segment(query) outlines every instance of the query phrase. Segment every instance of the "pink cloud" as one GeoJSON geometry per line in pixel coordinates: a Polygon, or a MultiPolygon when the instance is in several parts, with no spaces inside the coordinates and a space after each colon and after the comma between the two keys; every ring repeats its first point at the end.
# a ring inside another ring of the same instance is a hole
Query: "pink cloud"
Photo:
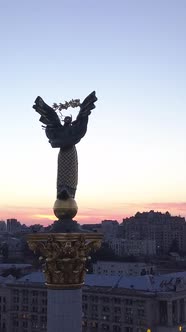
{"type": "Polygon", "coordinates": [[[152,202],[154,203],[149,202],[147,203],[124,203],[120,205],[120,209],[122,205],[124,211],[127,211],[127,214],[136,213],[133,211],[138,211],[140,212],[152,210],[158,211],[164,213],[167,211],[171,213],[173,215],[180,215],[184,217],[186,217],[186,202],[152,202]]]}
{"type": "Polygon", "coordinates": [[[168,210],[172,209],[171,210],[175,209],[176,210],[184,211],[185,214],[186,210],[186,202],[163,202],[159,203],[150,203],[146,205],[149,207],[153,207],[154,205],[154,207],[166,210],[166,209],[168,210]]]}

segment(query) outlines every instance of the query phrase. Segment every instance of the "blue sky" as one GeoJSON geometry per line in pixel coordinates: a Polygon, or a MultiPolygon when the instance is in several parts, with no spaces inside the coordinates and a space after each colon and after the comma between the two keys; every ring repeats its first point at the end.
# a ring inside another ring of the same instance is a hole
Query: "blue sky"
{"type": "MultiPolygon", "coordinates": [[[[70,1],[11,1],[0,1],[1,78],[0,82],[1,96],[0,105],[1,109],[0,138],[1,157],[0,194],[1,201],[0,218],[5,219],[15,216],[23,222],[39,221],[47,223],[47,215],[52,216],[52,208],[55,197],[56,167],[57,150],[50,147],[39,122],[39,118],[32,108],[35,98],[40,94],[48,104],[78,98],[82,99],[92,91],[96,90],[98,100],[96,109],[92,112],[86,137],[78,144],[79,164],[79,183],[77,197],[79,209],[78,220],[83,221],[99,220],[106,218],[120,219],[137,211],[152,208],[163,211],[167,209],[174,214],[186,215],[186,177],[185,173],[186,155],[185,131],[186,115],[185,109],[186,101],[185,89],[186,81],[186,2],[169,0],[142,1],[104,1],[70,1]]],[[[71,110],[73,117],[77,116],[77,111],[71,110]]]]}

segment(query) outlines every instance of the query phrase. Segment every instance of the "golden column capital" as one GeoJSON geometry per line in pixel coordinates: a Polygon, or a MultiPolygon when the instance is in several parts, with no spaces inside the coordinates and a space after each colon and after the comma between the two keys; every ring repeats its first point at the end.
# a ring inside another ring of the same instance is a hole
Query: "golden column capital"
{"type": "Polygon", "coordinates": [[[85,267],[89,252],[97,249],[101,246],[102,234],[96,233],[44,233],[38,234],[31,234],[27,236],[27,241],[30,249],[35,252],[39,252],[40,256],[40,260],[43,261],[43,271],[45,275],[46,280],[46,284],[48,288],[58,289],[79,288],[83,285],[86,271],[85,267]]]}

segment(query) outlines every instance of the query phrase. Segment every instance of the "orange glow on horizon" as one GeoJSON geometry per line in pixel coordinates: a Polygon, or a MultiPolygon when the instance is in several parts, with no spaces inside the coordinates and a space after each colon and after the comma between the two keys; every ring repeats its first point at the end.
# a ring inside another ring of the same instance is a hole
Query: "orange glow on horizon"
{"type": "MultiPolygon", "coordinates": [[[[186,216],[186,202],[175,202],[143,203],[139,202],[137,203],[123,203],[113,204],[113,206],[109,206],[105,205],[101,207],[97,208],[90,208],[82,204],[79,208],[79,212],[74,219],[81,223],[100,223],[102,220],[107,219],[118,220],[119,223],[125,218],[135,215],[137,211],[141,212],[148,211],[152,210],[157,211],[164,213],[168,211],[173,215],[177,215],[186,216]]],[[[5,207],[0,209],[0,219],[5,220],[11,218],[15,218],[23,224],[27,224],[28,225],[36,223],[40,223],[46,226],[52,223],[56,218],[53,212],[52,208],[25,206],[3,206],[5,207]]]]}
{"type": "Polygon", "coordinates": [[[55,217],[54,215],[44,214],[37,214],[30,217],[33,217],[33,219],[42,219],[40,220],[44,219],[47,219],[52,221],[56,218],[55,217]]]}

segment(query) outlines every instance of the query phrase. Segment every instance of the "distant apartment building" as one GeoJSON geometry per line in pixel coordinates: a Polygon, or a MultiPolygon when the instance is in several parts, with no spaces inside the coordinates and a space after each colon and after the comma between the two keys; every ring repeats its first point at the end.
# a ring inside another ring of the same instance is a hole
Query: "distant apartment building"
{"type": "Polygon", "coordinates": [[[6,225],[5,221],[1,220],[0,221],[0,234],[7,232],[6,231],[6,225]]]}
{"type": "Polygon", "coordinates": [[[118,236],[119,225],[118,221],[114,220],[103,220],[101,224],[101,232],[102,232],[104,237],[104,241],[107,242],[118,236]]]}
{"type": "MultiPolygon", "coordinates": [[[[173,332],[184,331],[186,324],[186,272],[167,275],[155,276],[128,277],[87,275],[83,289],[83,304],[82,302],[83,315],[82,320],[83,332],[101,332],[105,331],[114,332],[173,332]]],[[[42,273],[32,273],[17,280],[11,277],[5,278],[0,277],[0,332],[47,332],[47,290],[44,283],[44,278],[42,273]]]]}
{"type": "Polygon", "coordinates": [[[99,275],[120,276],[138,276],[148,274],[155,274],[155,267],[154,265],[138,262],[126,262],[106,261],[97,261],[97,263],[93,264],[93,273],[99,275]]]}
{"type": "Polygon", "coordinates": [[[97,224],[84,224],[80,227],[84,230],[95,232],[100,232],[98,233],[102,232],[102,227],[101,223],[97,224]]]}
{"type": "Polygon", "coordinates": [[[7,232],[13,234],[20,231],[21,229],[21,224],[18,220],[17,222],[17,219],[11,218],[13,219],[7,219],[7,232]]]}
{"type": "MultiPolygon", "coordinates": [[[[21,224],[17,219],[13,218],[9,219],[7,219],[6,226],[6,232],[10,234],[11,235],[16,235],[16,233],[20,234],[21,233],[27,233],[40,232],[44,232],[45,230],[43,226],[39,224],[35,224],[30,226],[24,225],[26,224],[21,224]]],[[[1,221],[0,223],[0,228],[1,226],[1,221]]]]}
{"type": "Polygon", "coordinates": [[[174,240],[177,244],[180,251],[186,252],[186,225],[185,218],[171,216],[168,212],[164,214],[159,212],[150,211],[150,212],[137,213],[134,217],[124,219],[120,229],[122,229],[122,237],[126,239],[137,240],[142,240],[147,239],[156,241],[156,248],[158,253],[167,253],[170,249],[174,240]]]}
{"type": "Polygon", "coordinates": [[[148,255],[151,256],[156,255],[156,242],[155,240],[143,239],[144,240],[136,239],[129,239],[113,238],[113,239],[109,241],[109,245],[116,255],[123,257],[124,256],[144,256],[148,255]]]}
{"type": "Polygon", "coordinates": [[[4,263],[0,264],[0,275],[1,275],[8,272],[12,270],[19,272],[20,272],[21,275],[27,274],[32,272],[33,270],[33,266],[30,264],[15,264],[7,263],[4,263]]]}
{"type": "Polygon", "coordinates": [[[11,236],[9,236],[5,241],[6,244],[8,249],[8,257],[14,259],[22,259],[24,254],[23,251],[23,244],[22,239],[11,236]]]}

